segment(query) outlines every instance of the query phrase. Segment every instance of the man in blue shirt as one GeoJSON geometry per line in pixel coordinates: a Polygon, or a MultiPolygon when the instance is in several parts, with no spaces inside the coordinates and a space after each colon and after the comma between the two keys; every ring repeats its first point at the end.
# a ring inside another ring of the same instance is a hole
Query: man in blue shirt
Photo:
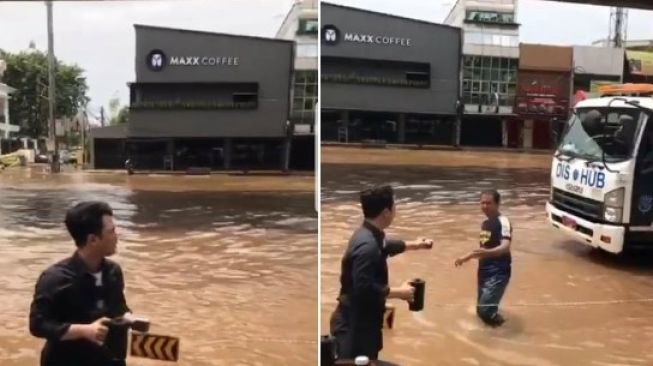
{"type": "Polygon", "coordinates": [[[481,209],[487,218],[482,224],[480,238],[480,248],[456,259],[455,265],[459,266],[472,259],[479,259],[478,275],[477,314],[482,321],[491,326],[501,326],[505,320],[498,312],[498,306],[508,285],[511,275],[511,259],[510,248],[512,237],[512,227],[510,221],[499,212],[501,196],[496,190],[484,191],[481,195],[481,209]]]}

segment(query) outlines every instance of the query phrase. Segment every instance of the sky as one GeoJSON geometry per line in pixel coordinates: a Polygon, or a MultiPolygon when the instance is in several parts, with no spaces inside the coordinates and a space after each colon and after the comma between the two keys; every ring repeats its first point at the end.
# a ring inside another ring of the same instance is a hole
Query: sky
{"type": "MultiPolygon", "coordinates": [[[[135,35],[134,24],[141,24],[206,31],[268,37],[273,37],[293,4],[293,0],[168,0],[162,1],[143,0],[135,1],[56,1],[53,6],[54,48],[56,58],[67,63],[76,63],[84,69],[89,87],[90,112],[99,116],[99,109],[102,105],[107,109],[111,98],[118,96],[123,106],[129,104],[129,90],[126,84],[135,80],[135,35]]],[[[43,1],[28,2],[0,2],[0,48],[12,52],[27,51],[30,41],[34,41],[37,49],[47,51],[47,12],[43,1]]]]}
{"type": "MultiPolygon", "coordinates": [[[[78,64],[85,70],[91,99],[91,112],[97,114],[101,105],[107,107],[110,99],[119,96],[122,105],[128,104],[129,92],[126,84],[134,80],[135,35],[133,23],[188,29],[269,37],[274,36],[294,0],[143,0],[101,2],[87,1],[57,1],[54,5],[54,44],[56,57],[65,62],[78,64]]],[[[567,45],[590,45],[593,41],[608,37],[610,10],[606,7],[572,4],[538,0],[519,0],[517,19],[521,24],[520,37],[521,42],[567,45]]],[[[39,50],[47,50],[46,8],[43,2],[0,2],[0,48],[14,53],[26,49],[33,40],[39,50]]],[[[330,2],[434,22],[443,22],[455,0],[330,0],[330,2]]],[[[653,39],[653,11],[629,10],[628,39],[653,39]]]]}

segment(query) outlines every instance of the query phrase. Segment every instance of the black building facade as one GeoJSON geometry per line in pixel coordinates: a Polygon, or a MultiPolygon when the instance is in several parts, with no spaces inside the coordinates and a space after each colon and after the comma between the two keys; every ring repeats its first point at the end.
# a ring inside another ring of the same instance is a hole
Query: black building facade
{"type": "Polygon", "coordinates": [[[321,97],[322,111],[321,124],[323,141],[355,142],[372,140],[387,143],[437,144],[453,144],[460,92],[461,53],[462,49],[462,31],[458,28],[357,9],[323,2],[321,6],[321,97]]]}
{"type": "Polygon", "coordinates": [[[285,169],[289,167],[293,133],[292,126],[289,122],[290,98],[294,57],[294,45],[292,41],[135,25],[136,37],[135,82],[129,84],[130,92],[129,123],[124,126],[92,130],[92,163],[95,168],[121,168],[128,157],[137,169],[184,170],[193,167],[209,168],[213,170],[230,169],[285,169]]]}

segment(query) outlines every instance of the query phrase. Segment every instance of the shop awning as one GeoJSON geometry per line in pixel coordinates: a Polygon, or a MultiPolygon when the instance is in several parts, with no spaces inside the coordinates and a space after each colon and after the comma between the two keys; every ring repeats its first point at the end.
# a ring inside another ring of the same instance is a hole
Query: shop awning
{"type": "Polygon", "coordinates": [[[544,71],[569,72],[573,69],[573,47],[568,47],[533,44],[526,44],[522,43],[520,46],[519,70],[544,71]]]}
{"type": "Polygon", "coordinates": [[[92,138],[103,139],[125,139],[127,136],[127,124],[120,124],[122,125],[117,125],[102,127],[90,128],[90,135],[92,138]]]}

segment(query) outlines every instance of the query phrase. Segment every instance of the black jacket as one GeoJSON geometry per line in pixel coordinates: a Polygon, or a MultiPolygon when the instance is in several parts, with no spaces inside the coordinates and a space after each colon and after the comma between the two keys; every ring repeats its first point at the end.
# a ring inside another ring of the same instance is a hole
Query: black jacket
{"type": "Polygon", "coordinates": [[[116,318],[129,311],[124,295],[124,280],[120,265],[106,258],[101,265],[102,285],[98,287],[95,277],[90,273],[79,255],[76,254],[46,269],[39,277],[30,311],[29,322],[30,331],[34,336],[47,339],[41,357],[41,366],[113,365],[116,359],[125,359],[111,352],[106,345],[101,347],[87,340],[60,341],[72,324],[89,324],[102,317],[116,318]]]}
{"type": "Polygon", "coordinates": [[[352,236],[342,260],[340,281],[341,287],[338,299],[339,303],[332,322],[332,334],[353,344],[343,344],[341,347],[358,355],[364,354],[374,357],[374,353],[382,349],[381,331],[383,323],[386,299],[389,293],[389,282],[387,258],[404,252],[406,247],[405,242],[398,240],[386,240],[383,232],[366,221],[352,236]]]}

